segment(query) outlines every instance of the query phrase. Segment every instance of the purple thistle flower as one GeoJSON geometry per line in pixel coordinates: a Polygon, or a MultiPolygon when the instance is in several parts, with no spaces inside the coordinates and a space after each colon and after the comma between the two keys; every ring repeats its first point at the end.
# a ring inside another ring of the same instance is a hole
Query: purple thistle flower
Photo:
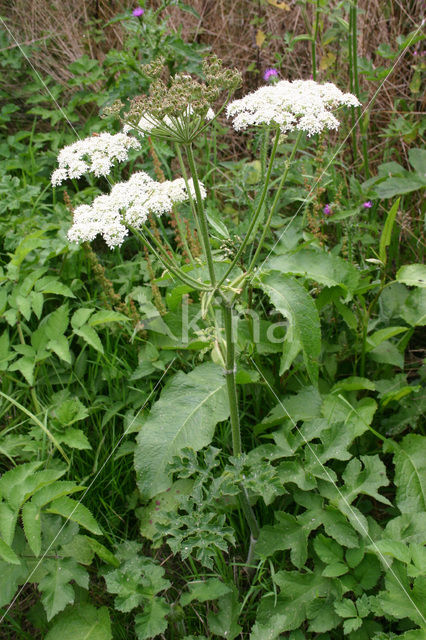
{"type": "Polygon", "coordinates": [[[273,68],[268,68],[264,73],[263,77],[265,81],[267,81],[272,77],[278,77],[278,73],[277,69],[273,68]]]}
{"type": "Polygon", "coordinates": [[[371,201],[367,201],[365,202],[364,202],[362,206],[366,209],[369,209],[373,207],[371,206],[373,206],[371,201]]]}
{"type": "Polygon", "coordinates": [[[329,204],[326,204],[323,209],[324,214],[327,215],[331,215],[332,212],[331,207],[329,204]]]}
{"type": "Polygon", "coordinates": [[[139,17],[143,15],[144,13],[144,9],[141,7],[137,7],[132,11],[132,15],[135,17],[139,17]]]}

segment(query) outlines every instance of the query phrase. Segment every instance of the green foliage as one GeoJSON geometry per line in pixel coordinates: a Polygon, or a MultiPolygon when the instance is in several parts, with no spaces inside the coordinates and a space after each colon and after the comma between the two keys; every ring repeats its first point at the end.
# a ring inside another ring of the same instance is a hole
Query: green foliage
{"type": "Polygon", "coordinates": [[[280,369],[281,374],[287,371],[300,350],[302,351],[309,377],[313,383],[317,384],[318,374],[318,359],[321,348],[321,338],[319,317],[312,299],[301,285],[293,279],[282,275],[273,273],[262,279],[261,286],[268,295],[277,310],[290,321],[283,347],[283,354],[280,369]]]}
{"type": "Polygon", "coordinates": [[[80,605],[66,609],[62,614],[58,615],[54,623],[46,637],[46,640],[53,640],[60,637],[66,640],[112,640],[110,617],[107,607],[102,607],[98,609],[89,604],[80,604],[80,605]]]}
{"type": "MultiPolygon", "coordinates": [[[[226,349],[220,296],[178,282],[153,255],[149,263],[132,237],[119,254],[98,241],[89,249],[69,244],[66,234],[72,220],[59,187],[53,191],[49,182],[58,148],[76,141],[63,116],[84,136],[105,131],[110,121],[97,117],[98,109],[149,92],[150,81],[142,68],[161,53],[171,76],[182,71],[200,76],[204,45],[184,42],[180,29],[171,33],[162,8],[156,11],[146,5],[142,19],[120,14],[123,48],[110,48],[102,63],[86,54],[69,66],[72,76],[66,87],[42,77],[64,111],[60,112],[19,51],[2,32],[0,62],[6,88],[0,90],[0,127],[5,135],[0,145],[0,371],[1,375],[0,492],[0,614],[6,637],[38,639],[205,638],[319,640],[421,640],[425,635],[426,561],[424,545],[426,502],[423,417],[426,410],[420,329],[426,322],[425,270],[422,254],[421,194],[424,187],[425,152],[420,147],[424,126],[416,116],[422,61],[407,62],[407,93],[396,101],[387,127],[379,132],[362,117],[360,139],[353,144],[354,159],[327,141],[303,139],[273,211],[274,197],[292,147],[292,136],[281,139],[260,218],[222,290],[235,320],[236,379],[243,454],[233,456],[226,349]],[[264,227],[262,216],[273,210],[272,223],[251,278],[244,280],[264,227]],[[369,153],[361,168],[357,153],[366,142],[369,153]],[[260,529],[254,536],[246,512],[255,516],[260,529]],[[332,204],[332,216],[322,215],[326,203],[332,204]]],[[[206,216],[217,277],[224,275],[249,229],[250,213],[258,203],[266,172],[270,132],[246,134],[247,158],[228,151],[223,122],[216,121],[205,140],[194,142],[198,173],[207,189],[206,216]]],[[[352,38],[354,2],[330,7],[322,0],[313,7],[322,57],[315,70],[321,81],[335,78],[334,58],[355,83],[355,59],[338,47],[352,38]]],[[[192,257],[184,252],[202,239],[189,204],[175,210],[176,222],[163,215],[156,230],[184,274],[208,284],[209,272],[200,246],[192,257]]],[[[395,62],[424,36],[410,34],[380,45],[372,59],[357,57],[357,72],[376,88],[395,62]]],[[[165,141],[143,139],[129,166],[154,175],[151,142],[167,179],[176,175],[175,152],[165,141]]],[[[100,192],[88,176],[67,186],[73,206],[88,202],[100,192]]],[[[314,44],[315,23],[310,34],[284,34],[286,55],[314,44]]],[[[86,49],[94,52],[107,30],[101,22],[88,26],[86,49]]],[[[127,180],[130,168],[116,166],[111,179],[127,180]]],[[[175,8],[201,20],[192,7],[177,1],[175,8]]],[[[261,11],[286,11],[281,3],[268,2],[261,11]]],[[[312,11],[300,3],[307,28],[312,11]]]]}
{"type": "Polygon", "coordinates": [[[187,447],[197,450],[207,445],[211,442],[216,424],[228,417],[229,411],[225,391],[225,381],[221,369],[213,364],[206,363],[198,367],[188,374],[178,373],[166,388],[145,422],[137,438],[137,447],[135,453],[135,466],[138,476],[138,485],[143,497],[150,498],[169,487],[170,481],[166,472],[166,466],[178,452],[187,447]]]}
{"type": "Polygon", "coordinates": [[[165,600],[157,594],[169,588],[170,582],[164,578],[164,569],[156,564],[152,559],[138,555],[141,547],[134,542],[125,542],[118,548],[116,556],[120,564],[118,568],[105,572],[105,578],[107,589],[110,593],[115,594],[115,608],[120,611],[128,612],[143,605],[143,613],[138,613],[135,618],[135,629],[137,637],[141,640],[149,639],[163,632],[167,626],[166,615],[171,611],[165,600]]]}

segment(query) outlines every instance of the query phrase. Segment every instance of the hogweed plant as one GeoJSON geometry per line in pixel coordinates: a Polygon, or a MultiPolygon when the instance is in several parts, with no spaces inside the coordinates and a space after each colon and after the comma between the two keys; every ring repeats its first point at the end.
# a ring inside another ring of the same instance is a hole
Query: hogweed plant
{"type": "MultiPolygon", "coordinates": [[[[367,398],[354,407],[340,394],[321,397],[317,389],[320,352],[319,316],[313,298],[294,276],[313,272],[312,279],[349,294],[359,279],[355,268],[334,256],[328,274],[321,254],[306,248],[295,254],[269,256],[261,262],[262,251],[271,237],[271,224],[279,209],[289,173],[303,145],[305,149],[312,137],[339,129],[338,110],[360,106],[357,98],[329,83],[277,80],[237,100],[231,100],[242,79],[236,70],[223,69],[220,61],[215,56],[203,63],[204,82],[181,73],[164,82],[161,59],[143,69],[152,82],[149,94],[134,98],[129,104],[115,103],[106,112],[121,119],[121,133],[103,133],[75,143],[59,152],[59,168],[52,174],[53,185],[89,173],[108,179],[110,192],[75,208],[68,239],[81,244],[101,236],[112,250],[121,246],[132,235],[163,269],[159,284],[178,280],[185,294],[200,301],[201,315],[207,326],[199,332],[211,353],[211,361],[198,364],[191,372],[178,372],[165,387],[137,434],[134,462],[142,505],[140,513],[142,535],[157,549],[165,542],[190,565],[195,578],[203,565],[211,576],[203,581],[191,582],[179,601],[179,610],[193,602],[217,601],[218,613],[208,613],[209,634],[232,639],[240,634],[239,616],[262,590],[265,573],[270,571],[269,592],[262,596],[250,639],[272,640],[307,623],[309,632],[325,634],[342,622],[347,635],[362,627],[379,639],[381,627],[366,619],[370,614],[403,616],[391,610],[394,594],[402,588],[402,598],[407,597],[414,622],[423,624],[417,596],[409,592],[403,566],[389,575],[386,596],[376,600],[362,594],[367,588],[366,572],[374,573],[369,584],[377,584],[384,547],[376,544],[380,536],[353,502],[360,493],[390,505],[377,489],[388,482],[379,456],[363,456],[362,463],[347,451],[354,438],[368,430],[374,410],[367,398]],[[259,425],[259,434],[280,423],[284,427],[267,436],[269,442],[245,451],[252,435],[245,430],[246,413],[236,386],[247,374],[249,382],[268,383],[255,358],[249,374],[237,359],[243,350],[235,321],[242,313],[253,335],[252,290],[260,290],[288,323],[283,341],[280,375],[286,373],[300,353],[299,372],[304,368],[311,386],[300,393],[299,406],[289,410],[279,401],[270,419],[259,425]],[[219,115],[226,114],[236,132],[259,130],[268,144],[266,167],[258,191],[244,215],[247,230],[242,238],[234,238],[209,216],[205,203],[208,196],[219,209],[219,200],[200,180],[196,154],[201,136],[210,136],[219,115]],[[116,163],[126,161],[147,137],[173,146],[182,177],[158,182],[144,171],[134,171],[127,181],[113,184],[109,171],[116,163]],[[201,242],[202,256],[192,254],[189,239],[181,253],[172,247],[161,220],[173,215],[182,238],[188,238],[188,229],[201,242]],[[289,549],[295,570],[274,572],[272,554],[289,549]],[[276,501],[275,524],[259,524],[259,497],[266,507],[276,501]],[[230,418],[230,440],[225,429],[222,450],[211,446],[216,425],[230,418]],[[315,568],[306,569],[308,536],[320,526],[325,531],[314,536],[315,568]],[[343,474],[344,485],[339,489],[335,472],[325,464],[332,459],[349,462],[343,474]],[[239,603],[237,585],[232,583],[239,565],[248,584],[245,600],[239,603]],[[237,513],[242,512],[250,535],[248,544],[238,533],[237,513]],[[281,143],[294,142],[275,179],[281,143]],[[295,516],[285,513],[287,485],[297,506],[295,516]],[[230,570],[226,558],[236,544],[241,561],[230,570]],[[184,225],[178,212],[181,203],[188,203],[192,218],[184,225]],[[313,266],[301,268],[297,261],[304,253],[313,266]],[[218,246],[218,230],[228,249],[218,246]],[[155,233],[149,218],[159,221],[155,233]],[[212,577],[212,571],[218,572],[223,581],[212,577]],[[352,590],[353,599],[343,596],[352,590]]],[[[137,544],[125,542],[118,554],[120,566],[105,573],[107,589],[117,595],[116,607],[124,612],[143,606],[135,621],[138,638],[151,638],[163,633],[169,622],[181,638],[188,637],[184,618],[162,593],[171,586],[154,559],[142,558],[137,544]]],[[[370,388],[364,378],[352,378],[351,390],[370,388]]],[[[326,203],[323,214],[329,215],[332,209],[326,203]]],[[[301,631],[290,638],[306,638],[301,631]]]]}

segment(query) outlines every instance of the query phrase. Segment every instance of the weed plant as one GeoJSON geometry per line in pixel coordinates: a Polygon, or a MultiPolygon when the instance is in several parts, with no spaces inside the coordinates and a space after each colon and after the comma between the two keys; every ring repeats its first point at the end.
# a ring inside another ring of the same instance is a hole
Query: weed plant
{"type": "Polygon", "coordinates": [[[423,639],[425,632],[425,473],[423,328],[426,316],[422,199],[426,161],[421,139],[424,126],[416,114],[416,84],[411,99],[394,94],[395,114],[380,134],[387,141],[380,159],[368,131],[369,108],[328,88],[322,98],[341,124],[311,110],[325,78],[319,75],[326,45],[325,18],[348,32],[346,69],[334,84],[365,101],[358,77],[369,73],[378,90],[402,53],[415,46],[420,59],[423,34],[410,28],[392,48],[380,47],[387,67],[371,69],[357,50],[359,8],[356,1],[328,9],[323,2],[302,2],[309,39],[303,39],[314,80],[303,85],[308,119],[303,125],[293,86],[281,85],[279,73],[270,73],[259,101],[238,89],[240,73],[225,69],[215,57],[201,59],[202,47],[185,43],[179,34],[169,32],[160,10],[121,16],[127,46],[110,51],[103,66],[87,54],[72,64],[68,88],[27,67],[37,49],[15,47],[5,21],[0,62],[4,76],[0,114],[1,138],[0,405],[0,594],[1,638],[143,639],[248,638],[252,640],[423,639]],[[121,131],[138,145],[122,146],[121,131]],[[79,138],[81,157],[70,154],[79,138]],[[13,103],[9,97],[11,84],[18,84],[13,103]],[[335,112],[336,99],[350,108],[335,112]],[[248,129],[230,134],[232,124],[248,129]]]}

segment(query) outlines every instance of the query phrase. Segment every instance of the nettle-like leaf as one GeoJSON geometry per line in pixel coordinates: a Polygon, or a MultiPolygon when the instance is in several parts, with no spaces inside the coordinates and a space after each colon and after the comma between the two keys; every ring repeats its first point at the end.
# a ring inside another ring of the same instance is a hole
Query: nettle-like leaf
{"type": "Polygon", "coordinates": [[[57,640],[59,637],[62,640],[112,640],[112,635],[110,619],[108,608],[104,606],[98,609],[91,604],[83,603],[77,605],[69,608],[57,616],[53,624],[44,640],[57,640]]]}
{"type": "MultiPolygon", "coordinates": [[[[3,543],[1,556],[6,560],[5,553],[14,541],[17,522],[20,513],[23,529],[30,549],[37,558],[42,550],[42,525],[43,515],[49,513],[59,514],[71,521],[75,521],[93,533],[100,535],[101,531],[89,510],[83,505],[69,498],[69,494],[85,489],[72,481],[57,480],[67,471],[63,466],[53,469],[38,470],[42,463],[24,463],[5,473],[0,479],[0,534],[3,543]]],[[[13,562],[14,552],[9,553],[9,561],[13,562]]]]}
{"type": "Polygon", "coordinates": [[[426,511],[426,438],[418,434],[408,434],[398,445],[396,442],[388,441],[385,446],[385,451],[391,451],[394,453],[395,475],[394,482],[397,487],[396,498],[396,502],[399,509],[402,513],[417,513],[426,511]]]}
{"type": "Polygon", "coordinates": [[[302,351],[305,365],[309,376],[313,384],[317,385],[319,364],[318,364],[321,348],[321,332],[319,315],[313,300],[302,285],[293,278],[274,272],[261,278],[258,284],[266,293],[275,307],[289,322],[289,326],[283,346],[284,350],[280,370],[280,375],[288,369],[300,350],[302,351]]]}
{"type": "Polygon", "coordinates": [[[159,400],[153,406],[137,437],[137,446],[135,452],[135,463],[138,485],[144,499],[150,499],[170,486],[171,480],[166,470],[167,465],[183,448],[188,447],[198,450],[211,442],[216,424],[229,416],[229,409],[225,387],[225,381],[222,369],[213,363],[204,363],[187,374],[178,372],[164,390],[159,400]]]}

